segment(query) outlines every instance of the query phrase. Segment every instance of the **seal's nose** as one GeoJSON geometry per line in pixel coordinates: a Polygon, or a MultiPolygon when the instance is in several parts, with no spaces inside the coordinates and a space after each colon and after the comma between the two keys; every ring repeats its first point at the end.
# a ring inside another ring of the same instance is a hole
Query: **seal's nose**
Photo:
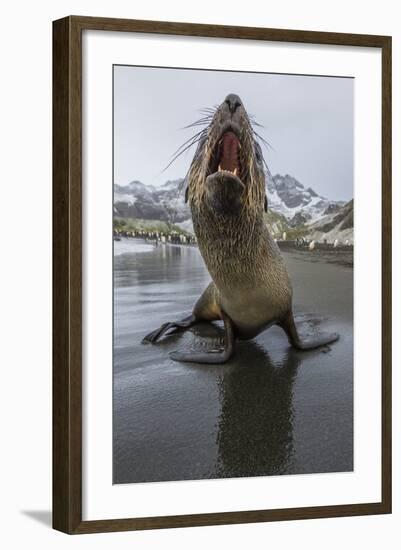
{"type": "Polygon", "coordinates": [[[241,106],[242,104],[241,100],[238,95],[234,94],[230,94],[226,96],[225,102],[228,106],[231,113],[232,113],[233,115],[237,108],[241,106]]]}

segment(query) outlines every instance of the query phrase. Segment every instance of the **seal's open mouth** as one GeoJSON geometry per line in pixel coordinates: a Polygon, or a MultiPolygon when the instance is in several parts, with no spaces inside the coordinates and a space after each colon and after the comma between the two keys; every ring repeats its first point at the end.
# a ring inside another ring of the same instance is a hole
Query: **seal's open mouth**
{"type": "Polygon", "coordinates": [[[229,129],[228,131],[224,132],[213,152],[210,165],[210,174],[214,174],[217,172],[222,172],[226,175],[232,175],[241,179],[241,172],[240,153],[241,145],[236,133],[229,129]]]}
{"type": "Polygon", "coordinates": [[[240,143],[236,135],[231,130],[225,133],[220,141],[218,154],[219,158],[219,162],[218,171],[225,170],[231,172],[235,175],[239,174],[240,169],[239,154],[240,147],[240,143]]]}

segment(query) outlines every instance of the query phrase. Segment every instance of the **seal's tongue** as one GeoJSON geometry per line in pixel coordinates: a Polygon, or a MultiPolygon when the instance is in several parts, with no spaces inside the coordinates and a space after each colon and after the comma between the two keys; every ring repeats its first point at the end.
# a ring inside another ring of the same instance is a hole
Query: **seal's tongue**
{"type": "Polygon", "coordinates": [[[239,141],[236,135],[233,132],[229,131],[223,135],[221,142],[220,151],[219,170],[226,170],[232,172],[236,174],[239,169],[239,162],[238,158],[239,150],[239,141]]]}

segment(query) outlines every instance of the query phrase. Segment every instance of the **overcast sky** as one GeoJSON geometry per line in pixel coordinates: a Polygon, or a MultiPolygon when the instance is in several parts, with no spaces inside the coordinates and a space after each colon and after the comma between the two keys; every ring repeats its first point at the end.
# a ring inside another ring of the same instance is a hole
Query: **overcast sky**
{"type": "Polygon", "coordinates": [[[246,108],[264,127],[256,130],[271,144],[272,149],[264,150],[265,158],[273,175],[277,173],[293,175],[306,187],[311,187],[320,194],[330,199],[347,200],[353,197],[353,79],[325,77],[159,68],[143,67],[115,66],[114,71],[114,181],[122,186],[133,180],[139,180],[146,184],[160,185],[169,179],[183,177],[187,171],[194,152],[194,148],[182,156],[163,172],[175,150],[200,128],[181,129],[202,116],[198,109],[211,107],[222,102],[228,93],[235,93],[240,96],[246,108]]]}

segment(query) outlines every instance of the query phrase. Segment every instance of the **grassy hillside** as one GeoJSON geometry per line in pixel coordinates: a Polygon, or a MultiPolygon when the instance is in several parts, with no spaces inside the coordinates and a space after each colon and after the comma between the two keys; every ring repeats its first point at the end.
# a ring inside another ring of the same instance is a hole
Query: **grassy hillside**
{"type": "Polygon", "coordinates": [[[133,231],[142,230],[150,232],[169,233],[173,232],[186,235],[188,233],[179,227],[173,224],[167,222],[156,220],[147,220],[141,219],[125,218],[115,217],[113,220],[113,228],[118,230],[125,231],[133,231]]]}
{"type": "Polygon", "coordinates": [[[308,229],[304,226],[299,226],[295,228],[290,226],[287,219],[283,215],[273,211],[269,210],[267,214],[264,215],[266,223],[271,233],[274,238],[281,239],[284,231],[287,235],[287,239],[292,239],[304,237],[308,234],[308,229]]]}
{"type": "MultiPolygon", "coordinates": [[[[151,220],[128,218],[115,217],[113,221],[113,227],[118,230],[127,231],[143,230],[151,232],[168,233],[174,232],[185,235],[190,234],[182,228],[167,222],[156,220],[151,220]]],[[[278,239],[282,238],[283,232],[287,232],[287,239],[293,239],[302,237],[308,234],[308,230],[303,226],[294,228],[289,225],[285,217],[278,213],[269,210],[264,216],[265,221],[269,228],[273,237],[278,239]]]]}

